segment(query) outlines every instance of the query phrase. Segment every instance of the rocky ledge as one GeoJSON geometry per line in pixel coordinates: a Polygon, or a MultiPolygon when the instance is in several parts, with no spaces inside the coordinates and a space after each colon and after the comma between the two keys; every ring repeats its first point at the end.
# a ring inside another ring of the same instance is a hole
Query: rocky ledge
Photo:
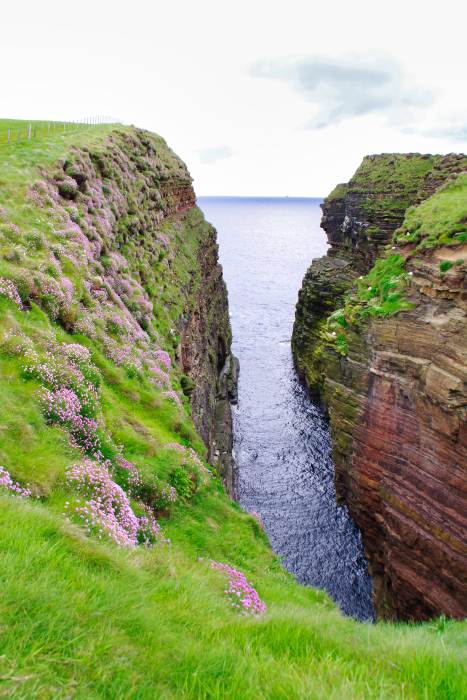
{"type": "Polygon", "coordinates": [[[347,503],[361,531],[374,586],[375,607],[380,618],[422,620],[442,614],[460,619],[466,615],[466,430],[466,309],[465,276],[467,205],[467,158],[461,155],[435,156],[407,155],[368,156],[348,185],[339,185],[323,204],[323,225],[331,246],[327,256],[313,262],[304,279],[297,306],[293,338],[294,359],[301,378],[328,409],[331,427],[338,497],[347,503]]]}

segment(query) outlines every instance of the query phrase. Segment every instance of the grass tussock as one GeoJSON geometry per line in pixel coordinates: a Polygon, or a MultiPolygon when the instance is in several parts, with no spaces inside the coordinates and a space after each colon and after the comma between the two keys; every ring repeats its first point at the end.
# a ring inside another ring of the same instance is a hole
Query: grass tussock
{"type": "Polygon", "coordinates": [[[450,246],[460,245],[467,242],[467,173],[462,173],[450,180],[432,196],[416,207],[412,207],[407,211],[404,222],[395,235],[395,242],[399,245],[414,245],[417,251],[429,250],[443,245],[450,246]]]}

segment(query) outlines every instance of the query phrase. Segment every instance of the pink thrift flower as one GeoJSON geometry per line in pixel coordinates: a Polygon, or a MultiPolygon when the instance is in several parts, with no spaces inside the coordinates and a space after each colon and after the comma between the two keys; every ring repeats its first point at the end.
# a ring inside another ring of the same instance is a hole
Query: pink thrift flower
{"type": "Polygon", "coordinates": [[[22,488],[18,483],[13,481],[9,473],[4,467],[0,466],[0,487],[5,489],[15,495],[23,497],[28,497],[31,495],[31,491],[28,489],[22,488]]]}
{"type": "Polygon", "coordinates": [[[19,309],[23,308],[22,302],[19,294],[15,285],[12,281],[5,278],[0,278],[0,296],[4,296],[14,303],[19,309]]]}
{"type": "Polygon", "coordinates": [[[266,605],[260,598],[256,590],[249,583],[243,573],[235,569],[224,563],[221,563],[211,560],[210,564],[212,568],[220,571],[228,575],[228,586],[224,592],[229,599],[231,606],[241,611],[242,614],[256,616],[260,615],[266,611],[266,605]]]}

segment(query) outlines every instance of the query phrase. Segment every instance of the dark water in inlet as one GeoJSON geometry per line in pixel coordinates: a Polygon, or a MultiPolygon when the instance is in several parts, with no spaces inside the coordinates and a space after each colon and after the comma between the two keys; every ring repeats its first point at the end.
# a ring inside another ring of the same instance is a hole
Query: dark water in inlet
{"type": "Polygon", "coordinates": [[[361,619],[372,618],[371,587],[358,530],[350,518],[347,508],[336,505],[329,431],[328,426],[319,408],[312,404],[297,379],[293,367],[290,344],[297,295],[305,272],[312,259],[325,253],[327,248],[325,234],[320,228],[321,212],[318,199],[218,198],[199,198],[199,204],[207,218],[217,227],[221,260],[228,289],[234,342],[233,349],[240,361],[239,404],[234,410],[235,450],[237,466],[237,496],[244,510],[260,512],[272,546],[287,568],[301,583],[325,589],[345,613],[361,619]]]}

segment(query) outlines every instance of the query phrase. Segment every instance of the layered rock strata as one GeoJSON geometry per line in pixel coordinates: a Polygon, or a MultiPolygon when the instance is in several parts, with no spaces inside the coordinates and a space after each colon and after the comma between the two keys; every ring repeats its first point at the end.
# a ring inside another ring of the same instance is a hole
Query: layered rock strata
{"type": "Polygon", "coordinates": [[[200,273],[200,283],[191,285],[189,296],[195,300],[190,312],[182,317],[180,322],[181,340],[179,355],[183,370],[193,381],[194,386],[188,390],[191,399],[192,415],[196,428],[208,448],[208,460],[220,468],[228,492],[233,495],[233,479],[232,440],[233,436],[231,404],[237,401],[237,388],[238,360],[231,354],[231,330],[229,318],[227,292],[218,258],[218,248],[215,229],[205,222],[205,237],[197,255],[200,273]]]}
{"type": "Polygon", "coordinates": [[[374,584],[375,607],[380,618],[422,620],[442,614],[459,618],[467,614],[466,475],[466,341],[465,246],[440,245],[416,251],[413,244],[396,246],[405,259],[409,283],[405,293],[413,308],[385,318],[370,317],[347,329],[348,353],[342,353],[324,340],[323,329],[330,314],[341,305],[344,295],[351,289],[356,277],[365,274],[391,241],[394,231],[402,224],[407,208],[428,198],[444,181],[467,169],[467,158],[455,155],[441,157],[409,155],[368,157],[348,185],[338,187],[323,205],[323,224],[331,247],[327,256],[312,263],[304,280],[297,307],[293,344],[295,361],[301,377],[326,406],[330,419],[338,496],[347,503],[361,532],[374,584]]]}

